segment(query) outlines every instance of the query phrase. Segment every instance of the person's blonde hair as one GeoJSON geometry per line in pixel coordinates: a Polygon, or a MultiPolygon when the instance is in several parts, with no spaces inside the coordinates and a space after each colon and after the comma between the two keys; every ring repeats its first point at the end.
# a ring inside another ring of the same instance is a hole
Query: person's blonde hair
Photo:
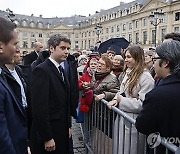
{"type": "MultiPolygon", "coordinates": [[[[128,79],[128,83],[129,83],[128,87],[128,91],[129,95],[133,96],[132,95],[133,93],[133,89],[135,85],[136,85],[138,80],[140,76],[144,71],[145,67],[145,63],[144,50],[139,46],[133,45],[135,46],[132,46],[128,47],[126,51],[125,50],[125,54],[128,50],[130,54],[135,61],[135,66],[130,73],[130,75],[128,79]]],[[[124,72],[126,72],[127,68],[126,64],[125,67],[124,72]]]]}

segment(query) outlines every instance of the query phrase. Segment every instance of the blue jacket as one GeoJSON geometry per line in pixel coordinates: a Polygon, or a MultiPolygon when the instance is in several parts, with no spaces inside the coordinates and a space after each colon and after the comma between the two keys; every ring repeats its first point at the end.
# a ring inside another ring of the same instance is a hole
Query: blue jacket
{"type": "Polygon", "coordinates": [[[25,110],[18,100],[16,98],[12,92],[9,88],[6,82],[0,77],[0,154],[25,154],[27,150],[27,129],[26,118],[26,114],[25,110]]]}

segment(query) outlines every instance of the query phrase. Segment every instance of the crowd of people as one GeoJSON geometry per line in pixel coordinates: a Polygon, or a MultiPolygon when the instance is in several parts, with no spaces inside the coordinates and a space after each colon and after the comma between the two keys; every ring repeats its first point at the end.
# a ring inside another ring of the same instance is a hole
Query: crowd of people
{"type": "MultiPolygon", "coordinates": [[[[70,53],[71,43],[70,39],[66,36],[60,34],[56,34],[50,37],[48,41],[48,49],[44,50],[41,42],[35,42],[34,51],[29,54],[22,54],[18,45],[18,35],[15,24],[3,18],[0,18],[0,146],[1,144],[0,153],[5,154],[44,154],[48,153],[57,154],[73,154],[73,145],[71,125],[71,117],[77,119],[77,106],[81,112],[86,113],[90,111],[94,101],[98,102],[103,99],[108,101],[107,107],[111,109],[114,105],[136,120],[136,124],[132,127],[130,133],[128,125],[123,132],[123,118],[116,117],[113,129],[114,137],[113,147],[119,151],[114,151],[115,154],[121,154],[123,149],[127,154],[129,145],[129,139],[131,138],[131,146],[130,153],[133,154],[137,151],[135,144],[137,140],[137,131],[147,135],[157,132],[163,137],[180,137],[180,126],[177,124],[180,119],[178,115],[180,107],[178,101],[178,97],[180,86],[180,33],[170,33],[165,36],[165,41],[155,49],[144,49],[137,45],[130,45],[120,55],[110,47],[106,53],[100,54],[96,52],[81,51],[70,53]],[[125,145],[121,142],[125,135],[125,145]],[[120,142],[116,142],[118,137],[120,142]]],[[[142,144],[142,149],[138,152],[142,154],[145,136],[140,136],[139,140],[142,144]]],[[[158,154],[164,153],[164,148],[159,145],[158,154]]]]}

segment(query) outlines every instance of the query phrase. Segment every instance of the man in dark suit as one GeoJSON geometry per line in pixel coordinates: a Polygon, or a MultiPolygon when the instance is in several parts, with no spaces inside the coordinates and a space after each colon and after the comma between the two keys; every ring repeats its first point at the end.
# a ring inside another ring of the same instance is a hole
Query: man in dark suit
{"type": "MultiPolygon", "coordinates": [[[[27,153],[27,135],[26,118],[25,111],[23,107],[13,93],[7,84],[3,79],[4,77],[2,71],[0,67],[0,120],[0,146],[1,144],[0,153],[3,154],[23,154],[27,153]]],[[[19,48],[18,43],[18,34],[16,29],[16,25],[9,21],[5,20],[5,19],[0,17],[0,66],[1,66],[12,61],[16,50],[19,48]]]]}
{"type": "MultiPolygon", "coordinates": [[[[157,53],[153,59],[154,61],[154,65],[155,71],[157,76],[162,79],[161,83],[148,93],[146,95],[145,99],[143,103],[143,108],[136,120],[136,127],[138,131],[144,134],[148,135],[152,133],[159,133],[161,137],[170,138],[180,138],[180,127],[179,123],[180,119],[179,113],[180,113],[179,93],[180,85],[180,41],[171,40],[163,43],[156,48],[156,53],[157,53]]],[[[158,145],[157,150],[157,154],[162,154],[166,153],[164,147],[158,145]]],[[[179,145],[176,142],[175,144],[179,145]]]]}
{"type": "Polygon", "coordinates": [[[66,60],[68,56],[71,42],[68,38],[62,35],[56,34],[58,35],[54,35],[49,39],[48,44],[50,51],[50,57],[36,67],[34,69],[32,75],[31,95],[32,95],[31,99],[32,103],[32,114],[33,118],[31,136],[31,146],[32,154],[45,154],[50,152],[53,154],[67,154],[68,152],[69,139],[70,117],[70,104],[69,99],[70,97],[69,84],[68,80],[65,75],[60,66],[60,63],[66,60]]]}
{"type": "Polygon", "coordinates": [[[37,59],[39,55],[38,55],[40,51],[41,51],[43,47],[42,43],[38,42],[35,42],[34,47],[34,51],[33,51],[29,54],[26,55],[23,59],[23,63],[26,67],[26,65],[31,65],[31,63],[37,59]]]}
{"type": "Polygon", "coordinates": [[[2,68],[6,82],[7,82],[10,88],[21,104],[26,110],[27,111],[27,115],[28,131],[28,135],[30,134],[31,122],[31,113],[30,96],[30,89],[24,76],[23,77],[22,68],[18,66],[22,61],[22,53],[21,53],[19,48],[18,48],[15,53],[15,55],[13,59],[12,63],[6,64],[3,66],[2,67],[2,68]]]}

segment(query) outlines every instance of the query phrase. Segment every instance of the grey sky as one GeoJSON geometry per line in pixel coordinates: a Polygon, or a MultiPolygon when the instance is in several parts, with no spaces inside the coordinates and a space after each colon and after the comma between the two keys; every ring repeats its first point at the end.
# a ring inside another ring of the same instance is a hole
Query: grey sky
{"type": "MultiPolygon", "coordinates": [[[[10,8],[14,13],[21,14],[29,15],[34,14],[34,16],[44,15],[42,16],[45,17],[68,17],[76,14],[77,15],[83,15],[87,16],[90,14],[94,14],[96,10],[97,11],[100,11],[100,9],[108,9],[119,5],[121,0],[48,0],[50,1],[44,0],[0,0],[0,10],[4,10],[4,11],[8,8],[10,8]]],[[[134,1],[132,0],[123,0],[127,3],[128,2],[134,1]]]]}

